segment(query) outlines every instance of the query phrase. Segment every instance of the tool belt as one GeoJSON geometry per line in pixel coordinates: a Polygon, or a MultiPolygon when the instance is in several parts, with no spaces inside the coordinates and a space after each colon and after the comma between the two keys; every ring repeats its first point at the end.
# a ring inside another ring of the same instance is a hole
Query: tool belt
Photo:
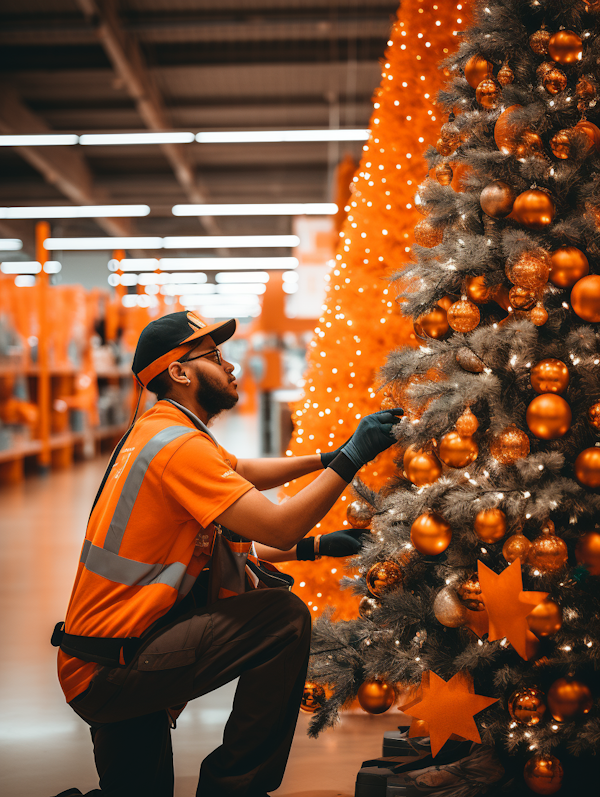
{"type": "Polygon", "coordinates": [[[121,638],[86,637],[69,634],[64,631],[65,624],[62,620],[55,627],[51,639],[52,646],[61,648],[64,653],[85,661],[94,662],[109,667],[124,667],[133,659],[143,639],[133,637],[121,638]]]}

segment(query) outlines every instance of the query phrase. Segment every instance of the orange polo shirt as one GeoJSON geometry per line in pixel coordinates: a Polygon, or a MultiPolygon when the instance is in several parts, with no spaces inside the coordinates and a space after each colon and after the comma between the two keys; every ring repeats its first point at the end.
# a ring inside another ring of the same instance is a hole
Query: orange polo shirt
{"type": "MultiPolygon", "coordinates": [[[[208,560],[214,529],[211,525],[215,518],[254,486],[236,472],[237,459],[213,441],[209,434],[199,430],[183,412],[167,401],[159,401],[138,420],[115,461],[89,523],[65,622],[65,631],[73,635],[103,637],[139,637],[187,593],[208,560]]],[[[58,652],[59,679],[67,700],[71,700],[87,688],[98,665],[58,652]]]]}

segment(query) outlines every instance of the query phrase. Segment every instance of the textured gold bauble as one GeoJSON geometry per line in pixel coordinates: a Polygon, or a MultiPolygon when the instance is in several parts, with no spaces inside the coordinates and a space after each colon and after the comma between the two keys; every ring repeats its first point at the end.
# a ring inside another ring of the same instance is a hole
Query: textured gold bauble
{"type": "Polygon", "coordinates": [[[364,681],[359,688],[357,696],[361,707],[367,712],[373,714],[381,714],[388,710],[394,703],[396,699],[396,693],[393,685],[383,680],[377,679],[364,681]]]}
{"type": "Polygon", "coordinates": [[[346,517],[349,523],[353,528],[364,529],[369,528],[374,513],[374,509],[371,505],[364,501],[359,499],[352,502],[348,505],[346,512],[346,517]]]}
{"type": "Polygon", "coordinates": [[[568,550],[565,542],[546,526],[546,533],[541,534],[538,538],[533,541],[529,550],[527,559],[527,563],[531,566],[537,569],[542,573],[558,572],[566,565],[568,556],[568,550]]]}
{"type": "Polygon", "coordinates": [[[384,594],[402,586],[403,576],[401,567],[397,563],[390,561],[377,562],[369,568],[366,577],[366,582],[369,592],[376,597],[380,597],[384,594]]]}
{"type": "Polygon", "coordinates": [[[546,284],[549,278],[551,267],[551,260],[549,254],[543,249],[539,248],[537,249],[523,252],[514,263],[507,265],[506,270],[506,274],[509,280],[516,285],[529,289],[535,289],[540,288],[546,284]]]}
{"type": "Polygon", "coordinates": [[[527,622],[531,631],[539,637],[544,637],[552,635],[558,632],[562,626],[562,611],[559,605],[551,599],[547,598],[538,604],[527,617],[527,622]]]}
{"type": "Polygon", "coordinates": [[[448,466],[454,468],[461,468],[465,467],[471,463],[477,458],[479,450],[476,442],[470,437],[462,437],[457,431],[451,431],[442,436],[439,445],[439,458],[448,466]]]}
{"type": "Polygon", "coordinates": [[[437,555],[443,553],[451,542],[452,536],[451,527],[442,516],[434,512],[426,512],[416,518],[411,527],[411,542],[417,551],[425,555],[437,555]]]}
{"type": "Polygon", "coordinates": [[[456,147],[452,142],[440,136],[436,143],[436,148],[439,154],[445,157],[449,156],[455,151],[456,147]]]}
{"type": "Polygon", "coordinates": [[[600,487],[600,448],[596,447],[591,447],[582,451],[578,456],[575,462],[574,467],[576,477],[582,485],[595,489],[600,487]]]}
{"type": "Polygon", "coordinates": [[[485,284],[485,278],[482,274],[481,276],[469,277],[466,281],[466,294],[470,300],[478,304],[483,304],[490,300],[492,289],[485,284]]]}
{"type": "Polygon", "coordinates": [[[571,304],[574,311],[579,317],[586,321],[594,323],[600,322],[600,275],[593,274],[584,277],[577,282],[573,287],[571,294],[571,304]]]}
{"type": "Polygon", "coordinates": [[[472,373],[482,373],[485,366],[484,362],[470,349],[467,347],[460,347],[456,354],[456,362],[466,371],[472,373]]]}
{"type": "Polygon", "coordinates": [[[552,59],[557,62],[563,64],[571,64],[581,60],[583,51],[583,44],[581,39],[575,32],[568,30],[562,30],[554,34],[550,39],[548,43],[548,51],[552,59]]]}
{"type": "Polygon", "coordinates": [[[545,156],[543,142],[540,135],[528,129],[525,129],[522,134],[521,139],[515,151],[515,155],[520,161],[524,161],[527,157],[533,157],[544,158],[545,156]]]}
{"type": "Polygon", "coordinates": [[[567,387],[569,383],[569,372],[567,366],[560,360],[553,358],[549,358],[540,361],[533,366],[530,377],[532,386],[537,393],[552,393],[561,394],[567,387]]]}
{"type": "Polygon", "coordinates": [[[551,61],[545,61],[536,68],[536,74],[539,80],[543,81],[546,74],[556,68],[555,62],[551,61]]]}
{"type": "Polygon", "coordinates": [[[542,83],[547,92],[552,95],[556,95],[563,91],[567,85],[567,78],[563,71],[557,68],[554,68],[546,71],[542,79],[542,83]]]}
{"type": "Polygon", "coordinates": [[[454,331],[465,333],[470,332],[478,326],[480,319],[480,312],[475,303],[462,299],[451,305],[447,312],[447,319],[450,326],[454,331]]]}
{"type": "Polygon", "coordinates": [[[493,218],[503,218],[511,213],[516,196],[515,192],[511,185],[503,181],[497,180],[488,184],[482,191],[480,195],[480,204],[483,211],[489,216],[493,218]]]}
{"type": "Polygon", "coordinates": [[[494,78],[490,76],[481,81],[476,90],[476,100],[484,109],[492,109],[496,108],[501,97],[502,93],[501,86],[494,78]]]}
{"type": "Polygon", "coordinates": [[[456,591],[460,601],[462,602],[464,606],[472,611],[483,611],[485,608],[479,579],[477,573],[474,573],[463,582],[459,586],[456,591]]]}
{"type": "Polygon", "coordinates": [[[537,294],[535,290],[526,288],[518,285],[513,285],[509,292],[509,298],[511,306],[515,309],[520,310],[527,310],[532,308],[536,302],[537,298],[537,294]]]}
{"type": "Polygon", "coordinates": [[[529,39],[529,47],[538,55],[548,55],[548,44],[551,37],[550,32],[545,29],[540,29],[532,34],[529,39]]]}
{"type": "Polygon", "coordinates": [[[438,165],[435,169],[435,177],[438,183],[445,186],[450,185],[453,178],[453,171],[449,164],[444,162],[444,163],[438,165]]]}
{"type": "Polygon", "coordinates": [[[446,310],[439,306],[435,306],[433,310],[419,317],[414,323],[415,332],[421,337],[428,336],[435,339],[440,339],[449,331],[449,325],[446,310]]]}
{"type": "Polygon", "coordinates": [[[363,596],[360,601],[358,609],[360,617],[364,618],[364,619],[372,617],[373,612],[380,608],[381,605],[377,599],[371,596],[363,596]]]}
{"type": "Polygon", "coordinates": [[[545,192],[538,189],[530,189],[518,195],[515,200],[513,208],[513,216],[518,222],[531,229],[539,230],[543,229],[553,222],[555,214],[555,204],[553,199],[545,192]]]}
{"type": "Polygon", "coordinates": [[[440,130],[440,134],[442,138],[455,148],[460,144],[460,131],[453,119],[450,119],[443,124],[440,130]]]}
{"type": "Polygon", "coordinates": [[[511,694],[508,701],[508,708],[511,718],[520,724],[528,727],[532,727],[540,723],[546,710],[545,697],[544,693],[537,687],[521,687],[511,694]]]}
{"type": "Polygon", "coordinates": [[[578,540],[575,551],[575,556],[578,563],[586,566],[590,574],[595,577],[600,576],[600,533],[597,531],[590,531],[585,534],[578,540]]]}
{"type": "Polygon", "coordinates": [[[493,65],[486,59],[479,55],[473,55],[466,63],[464,69],[464,74],[466,79],[472,88],[477,88],[480,83],[489,75],[493,74],[493,65]]]}
{"type": "Polygon", "coordinates": [[[479,427],[479,423],[475,415],[474,415],[468,406],[457,420],[456,425],[456,430],[461,437],[470,437],[475,434],[475,433],[479,427]]]}
{"type": "Polygon", "coordinates": [[[600,128],[593,123],[586,120],[582,120],[577,123],[573,129],[572,129],[574,133],[583,133],[587,138],[588,144],[590,148],[593,147],[598,151],[600,151],[600,128]]]}
{"type": "Polygon", "coordinates": [[[597,89],[594,83],[587,77],[582,75],[579,79],[577,83],[575,92],[580,101],[588,103],[597,98],[597,89]]]}
{"type": "Polygon", "coordinates": [[[549,689],[547,697],[548,707],[554,719],[560,722],[566,721],[580,717],[590,712],[593,702],[591,691],[587,685],[579,680],[564,677],[556,680],[549,689]]]}
{"type": "Polygon", "coordinates": [[[326,694],[323,686],[315,682],[307,681],[305,684],[300,706],[301,710],[306,713],[313,714],[322,708],[326,700],[326,694]]]}
{"type": "Polygon", "coordinates": [[[543,326],[548,320],[548,313],[542,305],[539,302],[530,312],[530,319],[533,324],[537,326],[543,326]]]}
{"type": "Polygon", "coordinates": [[[532,433],[538,438],[546,440],[553,440],[563,436],[568,432],[571,426],[572,414],[570,406],[561,396],[550,393],[543,393],[532,400],[527,408],[526,417],[527,424],[532,433]]]}
{"type": "Polygon", "coordinates": [[[589,423],[595,430],[600,431],[600,402],[596,402],[588,408],[586,415],[589,423]]]}
{"type": "Polygon", "coordinates": [[[420,451],[411,457],[406,470],[406,474],[409,480],[417,486],[426,486],[431,484],[437,480],[442,473],[442,466],[437,456],[431,452],[420,451]]]}
{"type": "Polygon", "coordinates": [[[499,150],[506,154],[512,154],[516,149],[522,132],[527,125],[523,122],[516,124],[513,116],[515,111],[519,110],[522,106],[518,104],[514,104],[501,113],[494,127],[494,139],[499,150]]]}
{"type": "Polygon", "coordinates": [[[530,758],[525,765],[523,776],[526,784],[535,794],[546,795],[551,795],[559,791],[562,785],[564,774],[563,768],[558,758],[550,754],[537,754],[530,758]]]}
{"type": "Polygon", "coordinates": [[[575,247],[566,245],[558,248],[551,253],[551,271],[549,279],[551,283],[558,287],[565,288],[570,288],[574,286],[576,282],[589,273],[589,263],[585,254],[579,249],[575,247]]]}
{"type": "Polygon", "coordinates": [[[450,586],[446,586],[439,591],[436,596],[433,603],[433,609],[435,617],[443,626],[453,628],[460,627],[464,625],[467,619],[467,608],[459,599],[454,589],[450,586]]]}
{"type": "Polygon", "coordinates": [[[492,457],[502,464],[511,464],[518,460],[528,456],[530,451],[530,443],[527,434],[513,425],[505,429],[493,439],[490,445],[490,453],[492,457]]]}
{"type": "Polygon", "coordinates": [[[497,79],[501,86],[505,86],[513,83],[515,78],[513,70],[510,67],[507,62],[499,70],[497,75],[497,79]]]}
{"type": "Polygon", "coordinates": [[[524,563],[531,545],[531,543],[528,538],[520,532],[518,532],[509,537],[504,544],[502,550],[503,556],[507,562],[512,563],[515,559],[520,558],[521,562],[524,563]]]}
{"type": "Polygon", "coordinates": [[[550,148],[555,157],[562,159],[568,159],[571,151],[571,138],[569,130],[561,130],[553,136],[550,142],[550,148]]]}
{"type": "Polygon", "coordinates": [[[484,542],[489,544],[496,543],[504,537],[506,532],[506,516],[504,512],[496,507],[488,510],[482,510],[476,515],[474,523],[474,530],[478,537],[484,542]]]}
{"type": "Polygon", "coordinates": [[[443,228],[434,226],[427,218],[424,218],[415,225],[414,234],[415,242],[419,245],[426,248],[432,248],[440,244],[443,239],[443,228]]]}

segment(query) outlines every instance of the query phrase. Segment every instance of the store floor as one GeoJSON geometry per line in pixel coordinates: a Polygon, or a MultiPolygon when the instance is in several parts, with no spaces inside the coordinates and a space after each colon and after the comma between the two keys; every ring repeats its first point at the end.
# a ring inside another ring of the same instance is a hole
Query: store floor
{"type": "MultiPolygon", "coordinates": [[[[56,652],[48,642],[54,623],[64,617],[89,510],[107,460],[99,458],[41,478],[31,478],[14,487],[0,486],[0,605],[1,631],[0,658],[0,737],[3,750],[0,765],[0,793],[6,797],[47,797],[74,785],[84,792],[98,786],[88,728],[66,704],[56,678],[56,652]]],[[[394,728],[400,716],[395,710],[379,717],[354,712],[345,715],[340,725],[312,741],[306,733],[309,718],[301,713],[286,775],[276,797],[347,797],[353,794],[355,776],[362,760],[380,755],[383,732],[394,728]]],[[[173,736],[176,778],[175,797],[194,797],[199,767],[204,756],[219,745],[236,684],[231,684],[191,703],[182,715],[173,736]]],[[[220,442],[239,456],[255,456],[257,449],[256,419],[232,415],[213,429],[220,442]]]]}

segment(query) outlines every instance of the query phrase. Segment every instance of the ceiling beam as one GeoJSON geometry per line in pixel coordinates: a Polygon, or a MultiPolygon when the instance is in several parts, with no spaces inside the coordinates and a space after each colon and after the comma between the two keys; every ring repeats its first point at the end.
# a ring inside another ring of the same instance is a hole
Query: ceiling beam
{"type": "MultiPolygon", "coordinates": [[[[42,175],[45,180],[76,205],[106,204],[108,196],[94,187],[92,173],[82,153],[73,147],[40,147],[21,146],[12,148],[42,175]]],[[[5,134],[33,134],[53,132],[39,116],[31,111],[23,102],[15,90],[0,86],[0,133],[5,134]]],[[[131,221],[127,219],[96,219],[99,226],[111,235],[130,235],[132,231],[131,221]]]]}

